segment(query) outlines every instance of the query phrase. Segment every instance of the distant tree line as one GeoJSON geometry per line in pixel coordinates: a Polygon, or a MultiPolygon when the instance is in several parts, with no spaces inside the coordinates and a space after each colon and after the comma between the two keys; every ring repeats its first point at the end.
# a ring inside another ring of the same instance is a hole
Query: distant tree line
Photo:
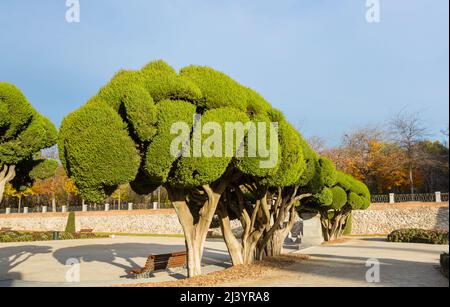
{"type": "Polygon", "coordinates": [[[448,127],[441,132],[443,140],[433,140],[429,135],[428,130],[424,127],[419,115],[415,113],[401,112],[393,117],[389,122],[383,125],[367,126],[354,129],[344,135],[340,144],[335,147],[327,147],[325,141],[317,136],[310,139],[312,147],[335,163],[337,169],[349,174],[362,181],[368,186],[372,194],[384,194],[392,192],[403,194],[413,194],[441,192],[449,192],[449,162],[448,127]]]}

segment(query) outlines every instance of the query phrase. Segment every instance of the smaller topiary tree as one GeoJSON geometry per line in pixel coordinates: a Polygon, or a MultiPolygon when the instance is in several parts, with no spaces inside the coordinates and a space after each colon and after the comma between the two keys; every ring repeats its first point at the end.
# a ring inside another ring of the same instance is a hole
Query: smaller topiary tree
{"type": "Polygon", "coordinates": [[[327,242],[338,239],[342,236],[347,226],[347,223],[353,210],[366,210],[370,205],[370,193],[366,185],[351,176],[336,170],[334,164],[329,160],[324,158],[320,158],[317,164],[316,173],[315,177],[307,187],[313,193],[313,197],[307,200],[306,204],[298,209],[302,212],[316,212],[320,213],[324,238],[327,242]]]}
{"type": "Polygon", "coordinates": [[[336,186],[331,189],[333,194],[333,201],[328,211],[327,215],[323,214],[322,219],[327,226],[325,229],[325,234],[328,240],[334,240],[338,239],[343,235],[350,217],[353,210],[365,210],[369,208],[370,204],[370,192],[366,185],[347,174],[341,172],[337,172],[337,177],[336,186]]]}

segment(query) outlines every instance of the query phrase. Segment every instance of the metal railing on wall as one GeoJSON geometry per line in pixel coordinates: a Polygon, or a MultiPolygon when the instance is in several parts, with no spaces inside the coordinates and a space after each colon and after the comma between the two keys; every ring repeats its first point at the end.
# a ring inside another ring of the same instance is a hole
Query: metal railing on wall
{"type": "MultiPolygon", "coordinates": [[[[0,214],[34,213],[63,212],[90,212],[136,210],[151,210],[171,208],[171,203],[156,203],[138,204],[129,203],[113,204],[87,204],[80,206],[57,206],[54,208],[47,206],[43,206],[23,207],[19,209],[15,207],[0,208],[0,214]]],[[[449,201],[449,193],[437,192],[433,194],[396,194],[392,193],[387,195],[371,195],[371,202],[374,204],[390,204],[410,202],[419,202],[440,203],[449,201]]]]}
{"type": "Polygon", "coordinates": [[[54,208],[48,206],[44,206],[22,207],[23,208],[12,207],[0,208],[0,214],[35,213],[65,212],[97,212],[118,211],[122,211],[129,210],[127,211],[138,210],[154,210],[171,208],[171,203],[159,203],[155,202],[150,204],[135,204],[131,203],[113,204],[87,204],[80,206],[57,206],[54,208]]]}
{"type": "Polygon", "coordinates": [[[424,202],[435,203],[448,202],[449,197],[449,193],[435,192],[437,193],[419,194],[396,194],[392,193],[387,195],[371,195],[371,202],[375,204],[380,203],[386,203],[393,204],[397,203],[414,202],[424,202]]]}

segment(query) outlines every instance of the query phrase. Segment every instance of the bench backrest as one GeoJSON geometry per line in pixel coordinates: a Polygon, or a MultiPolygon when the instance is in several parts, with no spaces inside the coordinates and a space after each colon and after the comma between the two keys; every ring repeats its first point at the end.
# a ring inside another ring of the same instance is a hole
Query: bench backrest
{"type": "Polygon", "coordinates": [[[80,233],[92,233],[93,231],[93,229],[82,229],[81,228],[80,233]]]}
{"type": "Polygon", "coordinates": [[[155,270],[162,270],[184,266],[186,263],[186,256],[187,256],[186,252],[179,252],[175,253],[157,255],[153,256],[154,260],[155,270]]]}

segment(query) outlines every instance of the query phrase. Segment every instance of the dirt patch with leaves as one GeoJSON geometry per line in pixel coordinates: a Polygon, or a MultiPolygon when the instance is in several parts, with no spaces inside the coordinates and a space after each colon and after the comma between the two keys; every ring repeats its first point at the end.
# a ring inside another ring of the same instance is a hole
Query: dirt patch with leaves
{"type": "Polygon", "coordinates": [[[336,240],[325,242],[322,243],[323,246],[329,246],[343,244],[348,242],[351,241],[351,238],[345,237],[343,238],[341,238],[336,240]]]}
{"type": "Polygon", "coordinates": [[[198,287],[219,286],[223,284],[236,281],[251,280],[256,280],[278,272],[279,270],[289,266],[309,259],[309,256],[300,254],[289,254],[267,259],[263,261],[258,261],[249,265],[244,265],[234,266],[224,270],[204,275],[194,277],[189,279],[185,279],[176,281],[156,283],[150,283],[131,285],[123,285],[126,287],[198,287]]]}

